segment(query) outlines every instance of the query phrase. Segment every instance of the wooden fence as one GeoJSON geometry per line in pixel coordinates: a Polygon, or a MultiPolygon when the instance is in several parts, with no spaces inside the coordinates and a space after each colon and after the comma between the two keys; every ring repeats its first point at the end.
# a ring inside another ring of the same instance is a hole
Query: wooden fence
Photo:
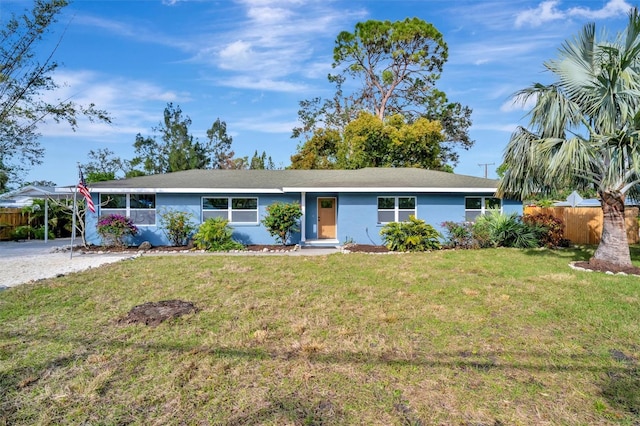
{"type": "MultiPolygon", "coordinates": [[[[562,219],[565,225],[564,236],[574,244],[598,244],[602,233],[603,215],[601,207],[554,207],[544,208],[528,206],[524,208],[524,214],[546,213],[562,219]]],[[[639,207],[625,207],[625,219],[627,230],[627,236],[629,244],[636,244],[640,241],[638,221],[639,207]]]]}
{"type": "Polygon", "coordinates": [[[0,208],[0,240],[7,240],[11,239],[11,234],[18,226],[27,225],[28,223],[28,215],[21,213],[21,209],[9,208],[0,208]]]}

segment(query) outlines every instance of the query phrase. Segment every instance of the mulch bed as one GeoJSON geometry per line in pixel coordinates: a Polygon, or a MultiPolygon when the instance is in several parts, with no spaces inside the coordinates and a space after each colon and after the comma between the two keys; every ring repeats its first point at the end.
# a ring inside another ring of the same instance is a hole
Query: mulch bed
{"type": "Polygon", "coordinates": [[[386,246],[375,245],[355,244],[348,244],[344,246],[344,249],[350,252],[371,253],[385,253],[390,252],[386,246]]]}
{"type": "Polygon", "coordinates": [[[640,268],[634,266],[630,267],[623,267],[618,265],[603,261],[591,259],[590,261],[575,262],[573,265],[576,267],[592,271],[616,273],[624,273],[630,275],[636,275],[640,276],[640,268]]]}
{"type": "MultiPolygon", "coordinates": [[[[186,246],[154,246],[150,249],[144,250],[136,246],[112,247],[107,247],[91,245],[86,247],[82,247],[81,250],[88,253],[104,252],[125,253],[137,253],[142,251],[157,252],[168,252],[166,253],[191,251],[194,247],[186,246]]],[[[261,245],[256,244],[245,246],[244,250],[250,252],[286,252],[299,250],[299,246],[295,245],[261,245]]],[[[343,247],[350,252],[375,253],[384,253],[389,251],[385,246],[358,244],[348,244],[343,247]]]]}

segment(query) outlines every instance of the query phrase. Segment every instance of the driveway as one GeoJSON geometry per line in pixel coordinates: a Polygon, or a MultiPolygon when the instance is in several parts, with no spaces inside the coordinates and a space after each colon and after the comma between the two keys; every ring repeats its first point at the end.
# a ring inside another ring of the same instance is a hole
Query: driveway
{"type": "MultiPolygon", "coordinates": [[[[140,254],[122,253],[90,253],[74,252],[72,257],[69,252],[70,238],[50,240],[46,242],[39,240],[35,240],[15,242],[0,242],[0,291],[13,286],[37,280],[59,276],[88,269],[106,264],[137,257],[140,254]]],[[[311,256],[326,255],[340,251],[335,248],[305,248],[285,254],[281,253],[241,252],[232,254],[228,253],[216,253],[220,255],[278,255],[311,256]]],[[[161,256],[168,253],[156,253],[161,256]]],[[[215,254],[213,253],[198,253],[202,254],[215,254]]]]}
{"type": "Polygon", "coordinates": [[[103,254],[85,254],[78,252],[71,257],[68,249],[70,245],[70,238],[50,240],[46,242],[37,240],[14,242],[0,242],[0,290],[17,285],[37,280],[59,276],[114,262],[132,258],[132,254],[119,254],[115,253],[103,254]]]}
{"type": "Polygon", "coordinates": [[[4,259],[8,257],[16,257],[29,256],[43,254],[49,254],[56,250],[67,248],[70,246],[71,240],[70,238],[63,238],[61,239],[49,239],[46,243],[42,240],[10,241],[4,241],[0,242],[0,259],[4,259]]]}

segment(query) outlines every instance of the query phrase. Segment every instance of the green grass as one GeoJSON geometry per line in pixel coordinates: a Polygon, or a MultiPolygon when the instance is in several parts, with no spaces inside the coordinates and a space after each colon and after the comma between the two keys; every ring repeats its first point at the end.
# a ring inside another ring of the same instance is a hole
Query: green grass
{"type": "MultiPolygon", "coordinates": [[[[394,255],[338,254],[318,257],[268,256],[188,256],[144,257],[0,292],[0,424],[52,424],[371,425],[614,425],[637,425],[640,421],[640,278],[574,271],[567,266],[570,261],[588,259],[589,249],[531,250],[494,249],[394,255]],[[177,299],[194,302],[201,311],[153,327],[117,324],[131,308],[144,302],[177,299]]],[[[640,261],[640,252],[634,247],[633,258],[640,261]]]]}

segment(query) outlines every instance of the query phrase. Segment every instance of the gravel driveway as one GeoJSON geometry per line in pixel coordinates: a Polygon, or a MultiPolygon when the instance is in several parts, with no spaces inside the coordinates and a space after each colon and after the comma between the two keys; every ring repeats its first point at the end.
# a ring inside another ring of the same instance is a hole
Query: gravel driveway
{"type": "Polygon", "coordinates": [[[95,267],[105,264],[132,258],[132,254],[119,254],[115,253],[103,254],[84,254],[74,252],[72,258],[68,249],[70,245],[70,239],[57,239],[46,242],[42,241],[0,242],[0,290],[35,280],[54,277],[95,267]]]}
{"type": "MultiPolygon", "coordinates": [[[[87,253],[75,252],[71,258],[69,251],[70,238],[50,240],[46,242],[37,240],[14,242],[0,242],[0,291],[6,288],[36,280],[54,277],[80,271],[110,263],[137,257],[139,253],[87,253]]],[[[284,253],[263,253],[259,252],[219,253],[225,255],[238,255],[242,256],[251,255],[276,255],[309,256],[327,255],[340,250],[335,248],[303,248],[305,249],[284,253]]],[[[160,251],[159,255],[168,254],[160,251]]],[[[216,253],[205,253],[211,255],[216,253]]]]}

